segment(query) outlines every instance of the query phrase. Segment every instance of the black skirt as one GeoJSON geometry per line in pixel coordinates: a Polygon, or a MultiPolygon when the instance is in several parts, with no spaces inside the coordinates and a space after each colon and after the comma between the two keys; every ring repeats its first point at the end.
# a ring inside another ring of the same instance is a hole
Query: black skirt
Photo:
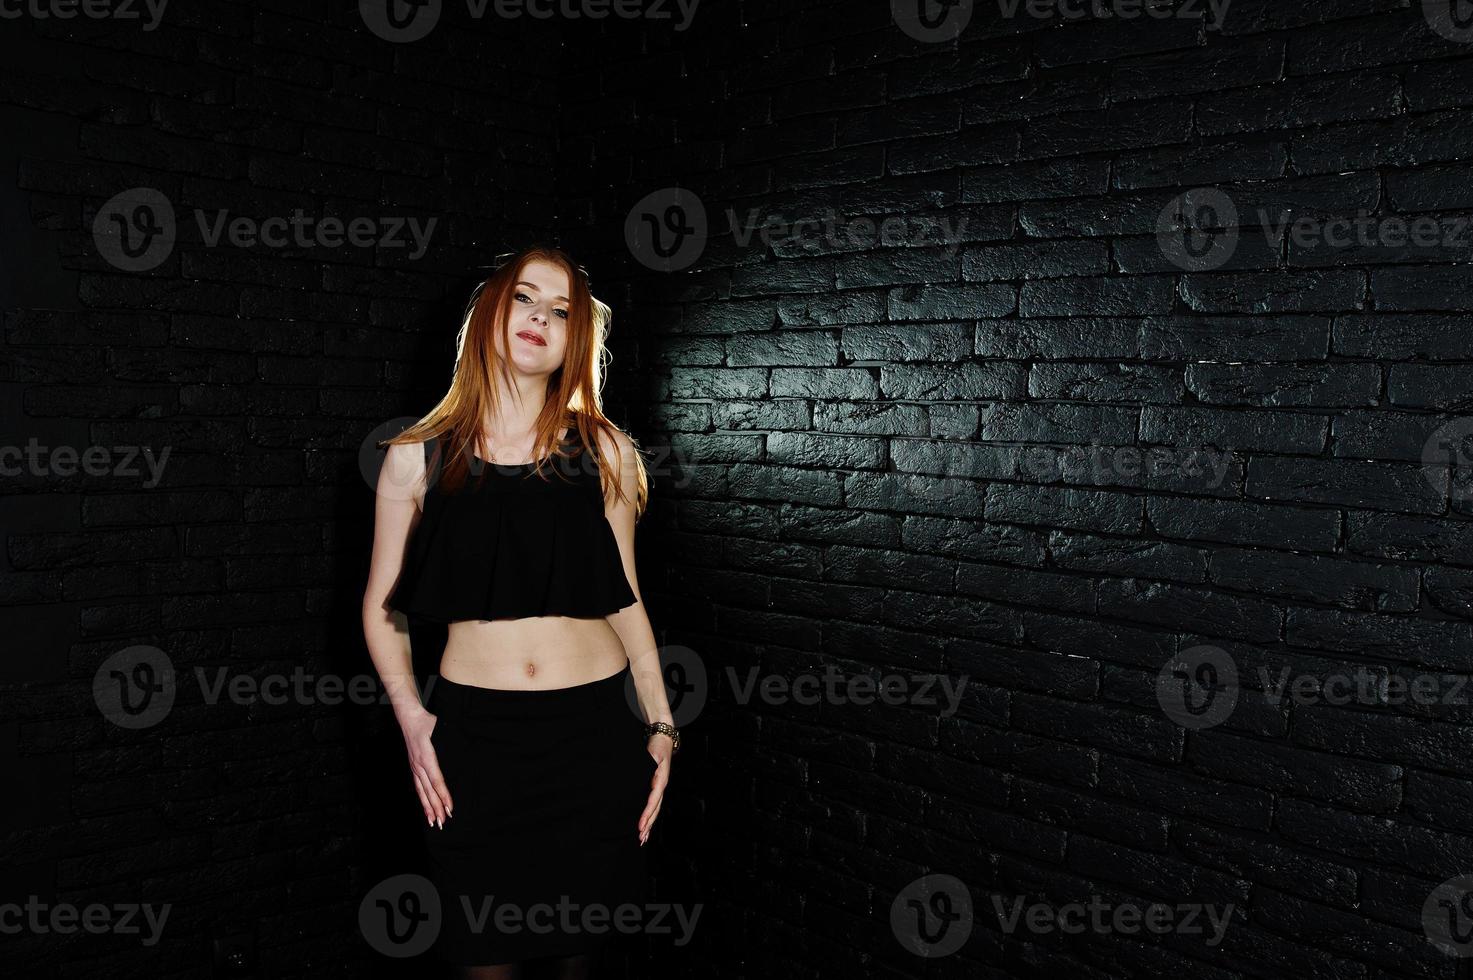
{"type": "Polygon", "coordinates": [[[638,820],[648,800],[658,762],[649,754],[627,663],[619,673],[591,683],[551,690],[506,690],[465,686],[435,676],[426,703],[438,719],[430,737],[455,810],[442,829],[426,828],[430,879],[439,894],[442,924],[436,947],[446,961],[462,965],[487,965],[594,951],[620,933],[636,931],[646,894],[646,850],[638,840],[638,820]]]}

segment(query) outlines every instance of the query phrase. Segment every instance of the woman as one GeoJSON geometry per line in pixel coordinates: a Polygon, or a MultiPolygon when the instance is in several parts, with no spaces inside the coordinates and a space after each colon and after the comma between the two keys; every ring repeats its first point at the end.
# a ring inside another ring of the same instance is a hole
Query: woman
{"type": "Polygon", "coordinates": [[[537,247],[510,257],[476,290],[458,336],[456,367],[448,394],[424,419],[391,440],[378,485],[372,563],[362,609],[366,642],[403,732],[415,786],[426,817],[430,873],[441,903],[440,952],[471,978],[514,978],[523,960],[552,958],[564,978],[591,976],[594,955],[608,937],[618,906],[643,903],[645,843],[659,812],[679,734],[673,727],[653,634],[638,592],[633,533],[649,496],[644,465],[631,440],[604,417],[599,406],[600,374],[611,310],[591,295],[586,274],[560,249],[537,247]],[[448,623],[446,646],[424,705],[413,681],[406,615],[448,623]]]}

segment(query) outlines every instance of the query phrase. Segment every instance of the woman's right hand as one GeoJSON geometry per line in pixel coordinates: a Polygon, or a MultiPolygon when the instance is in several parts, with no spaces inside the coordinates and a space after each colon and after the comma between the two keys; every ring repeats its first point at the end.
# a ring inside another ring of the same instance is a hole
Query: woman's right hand
{"type": "Polygon", "coordinates": [[[438,716],[426,711],[401,724],[415,786],[429,825],[443,829],[444,822],[453,815],[453,802],[442,775],[435,750],[429,738],[438,721],[438,716]]]}

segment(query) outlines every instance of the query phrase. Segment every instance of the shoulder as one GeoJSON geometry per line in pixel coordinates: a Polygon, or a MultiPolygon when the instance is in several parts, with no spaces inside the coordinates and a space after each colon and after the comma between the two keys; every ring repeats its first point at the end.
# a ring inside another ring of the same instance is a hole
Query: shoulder
{"type": "Polygon", "coordinates": [[[399,467],[401,471],[410,470],[423,470],[432,444],[432,440],[422,441],[402,442],[389,444],[387,448],[387,463],[399,467]]]}
{"type": "Polygon", "coordinates": [[[386,445],[386,464],[402,469],[407,469],[416,464],[422,470],[428,451],[428,444],[424,442],[397,442],[386,445]]]}
{"type": "Polygon", "coordinates": [[[621,430],[611,425],[608,429],[602,429],[598,432],[599,452],[602,457],[613,460],[617,456],[627,457],[636,451],[632,439],[621,430]]]}
{"type": "Polygon", "coordinates": [[[397,500],[418,499],[422,492],[427,470],[425,455],[425,442],[398,442],[387,445],[383,464],[378,477],[377,491],[379,496],[397,500]]]}
{"type": "Polygon", "coordinates": [[[640,456],[633,439],[617,427],[611,425],[606,428],[600,427],[598,434],[600,462],[609,472],[609,482],[606,486],[606,498],[618,487],[618,494],[628,497],[637,493],[642,481],[640,456]]]}

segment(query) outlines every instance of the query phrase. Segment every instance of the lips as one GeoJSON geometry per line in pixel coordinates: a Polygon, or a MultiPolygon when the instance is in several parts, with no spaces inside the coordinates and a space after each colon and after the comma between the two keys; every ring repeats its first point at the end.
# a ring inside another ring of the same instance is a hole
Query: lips
{"type": "Polygon", "coordinates": [[[521,331],[515,335],[538,346],[547,346],[546,341],[539,335],[530,331],[521,331]]]}

